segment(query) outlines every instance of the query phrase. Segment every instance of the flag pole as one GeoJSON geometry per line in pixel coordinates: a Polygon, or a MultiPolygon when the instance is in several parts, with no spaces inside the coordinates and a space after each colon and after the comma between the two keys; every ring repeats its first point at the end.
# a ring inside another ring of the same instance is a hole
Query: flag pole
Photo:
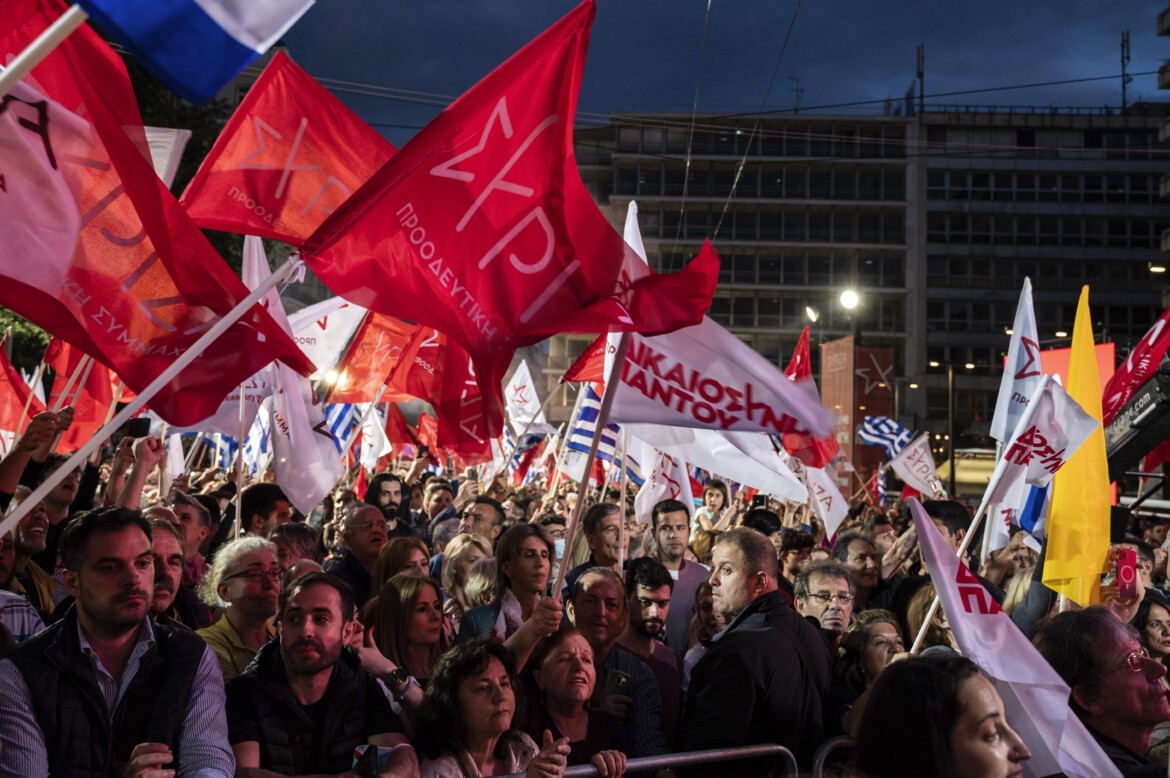
{"type": "MultiPolygon", "coordinates": [[[[963,559],[967,549],[970,544],[988,506],[988,502],[984,501],[975,515],[962,542],[956,554],[961,564],[965,564],[963,559]]],[[[925,637],[928,628],[932,621],[940,603],[936,587],[936,594],[928,611],[921,627],[910,650],[911,654],[916,654],[925,637]]]]}
{"type": "Polygon", "coordinates": [[[196,453],[202,444],[205,434],[206,433],[200,432],[197,436],[193,443],[190,451],[185,459],[184,466],[184,472],[186,473],[190,471],[196,457],[196,453]]]}
{"type": "MultiPolygon", "coordinates": [[[[607,382],[596,422],[594,433],[586,459],[583,480],[583,492],[587,492],[588,476],[594,463],[602,435],[607,425],[610,412],[625,360],[630,340],[630,333],[624,331],[619,340],[611,373],[611,380],[607,382]]],[[[566,532],[565,549],[572,549],[580,518],[584,508],[585,501],[582,494],[576,502],[570,524],[566,532]]],[[[559,597],[567,571],[567,566],[562,564],[552,591],[554,597],[559,597]]]]}
{"type": "Polygon", "coordinates": [[[561,442],[560,449],[554,463],[554,469],[550,475],[542,501],[547,500],[556,487],[552,482],[559,476],[567,449],[568,440],[571,435],[574,421],[576,418],[585,394],[585,389],[582,385],[579,389],[571,415],[565,427],[564,438],[561,442]]]}
{"type": "Polygon", "coordinates": [[[0,68],[0,97],[7,95],[13,87],[62,42],[85,22],[90,17],[79,5],[74,5],[47,28],[13,60],[7,68],[0,68]]]}
{"type": "Polygon", "coordinates": [[[75,367],[66,384],[50,408],[51,412],[57,412],[65,404],[64,400],[72,390],[76,381],[90,358],[88,355],[84,355],[75,367]]]}
{"type": "Polygon", "coordinates": [[[236,509],[232,532],[232,537],[239,537],[242,524],[242,497],[244,464],[243,457],[243,451],[245,431],[245,422],[246,408],[245,395],[246,381],[240,385],[238,431],[239,429],[237,460],[236,487],[236,509]]]}
{"type": "Polygon", "coordinates": [[[17,434],[20,434],[25,420],[31,407],[31,403],[36,393],[36,386],[41,382],[45,366],[45,362],[42,360],[37,369],[32,382],[29,388],[29,392],[16,428],[17,434]]]}
{"type": "Polygon", "coordinates": [[[515,440],[511,451],[504,459],[505,463],[509,462],[516,452],[521,442],[527,434],[538,416],[543,416],[547,408],[556,394],[556,390],[550,393],[540,407],[539,411],[529,419],[519,436],[515,440]]]}
{"type": "Polygon", "coordinates": [[[628,467],[628,434],[623,425],[622,431],[621,456],[620,462],[621,470],[620,476],[619,509],[621,517],[621,523],[618,568],[619,575],[624,579],[624,565],[628,543],[628,529],[625,508],[628,467]]]}
{"type": "Polygon", "coordinates": [[[115,430],[121,427],[151,399],[172,381],[174,377],[204,352],[206,348],[241,318],[282,279],[296,269],[299,259],[290,259],[207,331],[102,428],[79,448],[65,463],[46,478],[37,488],[0,522],[0,538],[8,533],[69,474],[82,465],[88,456],[115,430]]]}
{"type": "MultiPolygon", "coordinates": [[[[346,456],[356,437],[361,431],[364,425],[380,401],[387,387],[387,383],[382,383],[376,396],[373,402],[367,407],[358,423],[351,434],[347,435],[345,442],[341,450],[342,456],[346,456]]],[[[355,457],[356,462],[361,457],[355,457]]]]}
{"type": "MultiPolygon", "coordinates": [[[[88,357],[88,361],[82,359],[85,366],[82,374],[76,385],[76,390],[69,404],[76,408],[80,399],[81,395],[84,390],[93,366],[96,360],[92,357],[88,357]]],[[[59,442],[62,433],[58,432],[54,437],[50,447],[50,453],[54,452],[59,442]]],[[[67,389],[62,396],[68,393],[67,389]]],[[[79,363],[79,370],[82,363],[79,363]]]]}

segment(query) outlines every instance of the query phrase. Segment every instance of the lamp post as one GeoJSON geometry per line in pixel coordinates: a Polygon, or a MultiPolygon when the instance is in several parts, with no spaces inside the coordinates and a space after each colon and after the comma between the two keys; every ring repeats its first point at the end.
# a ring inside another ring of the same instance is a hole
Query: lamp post
{"type": "MultiPolygon", "coordinates": [[[[956,469],[955,446],[956,440],[954,424],[955,405],[954,378],[954,367],[953,363],[947,363],[947,386],[948,408],[947,435],[950,445],[948,457],[950,465],[949,486],[948,492],[951,497],[955,497],[956,485],[956,469]]],[[[939,361],[929,361],[929,367],[936,368],[940,366],[939,361]]],[[[968,362],[963,365],[968,370],[974,369],[975,364],[968,362]]]]}
{"type": "Polygon", "coordinates": [[[846,309],[850,322],[850,328],[853,338],[855,347],[860,345],[861,335],[857,321],[854,315],[854,311],[860,303],[860,298],[857,292],[852,289],[847,289],[841,293],[839,300],[840,304],[846,309]]]}

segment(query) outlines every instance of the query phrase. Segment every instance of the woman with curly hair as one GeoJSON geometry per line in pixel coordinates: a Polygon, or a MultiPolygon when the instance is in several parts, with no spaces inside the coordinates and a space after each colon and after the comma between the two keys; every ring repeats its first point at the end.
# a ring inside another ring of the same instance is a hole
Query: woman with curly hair
{"type": "Polygon", "coordinates": [[[903,637],[896,616],[888,610],[870,609],[860,613],[841,638],[833,668],[831,683],[825,706],[825,727],[832,735],[844,732],[854,737],[868,698],[868,691],[887,666],[896,659],[905,658],[903,637]]]}

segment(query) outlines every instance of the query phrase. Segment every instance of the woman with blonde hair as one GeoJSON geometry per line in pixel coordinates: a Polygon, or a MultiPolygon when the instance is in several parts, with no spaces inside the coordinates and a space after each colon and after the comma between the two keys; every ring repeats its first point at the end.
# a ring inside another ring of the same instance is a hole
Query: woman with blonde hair
{"type": "MultiPolygon", "coordinates": [[[[921,629],[931,605],[936,597],[936,591],[933,583],[927,583],[916,592],[907,607],[907,623],[910,639],[914,641],[921,629]]],[[[923,640],[919,647],[920,652],[932,647],[941,646],[959,651],[957,642],[949,626],[945,613],[940,605],[937,609],[927,629],[923,640]]]]}
{"type": "Polygon", "coordinates": [[[461,619],[464,612],[484,603],[478,601],[472,602],[467,598],[465,587],[470,571],[478,561],[492,557],[492,549],[490,543],[479,535],[466,533],[454,537],[444,550],[444,561],[442,573],[442,584],[448,599],[444,606],[444,611],[456,620],[461,619]]]}

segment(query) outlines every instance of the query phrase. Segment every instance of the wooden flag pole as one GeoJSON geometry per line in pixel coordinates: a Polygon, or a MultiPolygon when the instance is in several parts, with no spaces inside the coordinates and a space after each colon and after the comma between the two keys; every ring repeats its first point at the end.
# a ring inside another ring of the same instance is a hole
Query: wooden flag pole
{"type": "Polygon", "coordinates": [[[90,358],[86,354],[78,363],[66,383],[61,392],[57,397],[50,408],[51,412],[57,412],[65,403],[65,399],[72,390],[76,381],[85,367],[90,358]]]}
{"type": "Polygon", "coordinates": [[[565,435],[554,463],[554,468],[549,477],[542,502],[548,499],[556,488],[554,482],[559,476],[564,463],[564,458],[568,449],[568,442],[573,430],[573,426],[585,394],[585,387],[580,387],[572,412],[565,428],[565,435]]]}
{"type": "MultiPolygon", "coordinates": [[[[587,487],[587,478],[594,462],[601,438],[607,424],[619,380],[612,380],[607,383],[596,421],[594,433],[585,462],[585,472],[583,486],[587,487]]],[[[572,548],[580,518],[584,508],[585,501],[583,492],[576,503],[570,524],[567,529],[565,546],[567,550],[572,548]]],[[[631,335],[627,333],[622,333],[615,355],[613,375],[618,376],[623,368],[631,335]]],[[[552,593],[554,597],[559,597],[567,571],[567,565],[561,565],[552,593]]]]}
{"type": "Polygon", "coordinates": [[[37,488],[0,522],[0,537],[6,535],[68,475],[83,464],[88,457],[115,430],[121,427],[143,407],[179,373],[204,352],[207,347],[224,333],[241,318],[278,283],[296,269],[301,260],[290,259],[207,331],[129,403],[107,424],[77,450],[65,463],[46,478],[37,488]]]}
{"type": "Polygon", "coordinates": [[[29,388],[29,394],[27,398],[17,425],[16,426],[16,431],[18,435],[21,433],[24,422],[28,415],[32,400],[36,393],[36,388],[42,380],[45,363],[42,359],[35,373],[34,378],[29,388]]]}
{"type": "Polygon", "coordinates": [[[627,475],[629,470],[628,461],[628,434],[623,426],[621,445],[621,460],[620,487],[618,504],[621,517],[621,523],[618,568],[619,575],[624,580],[624,571],[626,554],[629,542],[627,521],[625,508],[627,481],[627,475]]]}
{"type": "Polygon", "coordinates": [[[239,537],[242,524],[242,498],[244,463],[243,456],[244,437],[246,433],[245,426],[245,413],[246,409],[245,392],[246,382],[240,385],[239,409],[238,430],[239,430],[237,460],[236,487],[236,513],[232,531],[232,537],[239,537]]]}

